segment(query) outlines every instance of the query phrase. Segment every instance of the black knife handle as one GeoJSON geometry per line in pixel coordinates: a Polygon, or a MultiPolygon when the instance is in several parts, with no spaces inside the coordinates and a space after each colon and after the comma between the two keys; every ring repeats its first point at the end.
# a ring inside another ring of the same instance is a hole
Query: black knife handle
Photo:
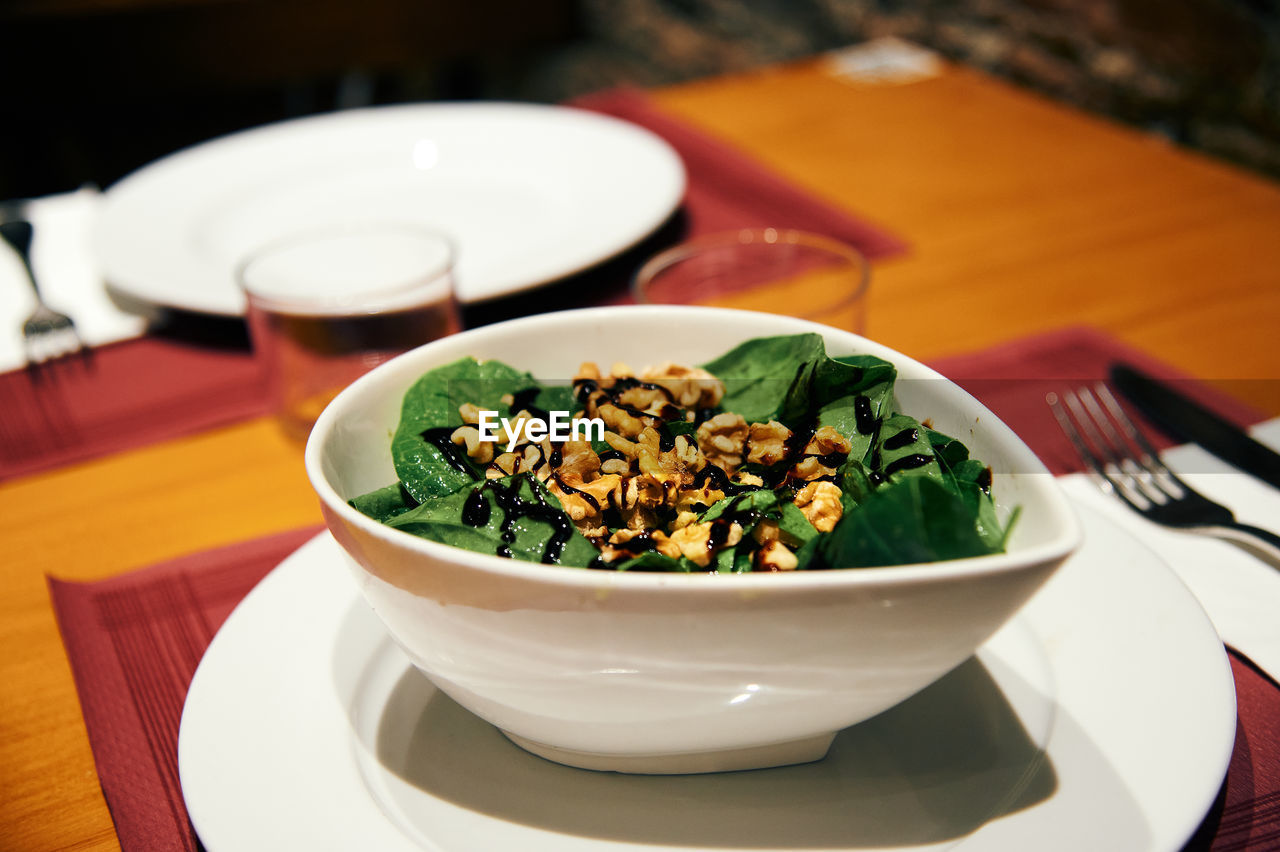
{"type": "Polygon", "coordinates": [[[1280,489],[1280,454],[1255,440],[1238,427],[1162,382],[1128,365],[1116,364],[1110,370],[1110,382],[1153,423],[1175,439],[1185,443],[1195,443],[1241,470],[1280,489]]]}

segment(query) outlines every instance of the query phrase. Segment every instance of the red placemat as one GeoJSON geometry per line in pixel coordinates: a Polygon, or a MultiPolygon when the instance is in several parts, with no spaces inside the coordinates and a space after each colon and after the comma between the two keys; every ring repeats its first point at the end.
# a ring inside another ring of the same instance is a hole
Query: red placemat
{"type": "MultiPolygon", "coordinates": [[[[50,580],[50,591],[73,670],[104,793],[125,851],[196,849],[177,783],[176,741],[183,698],[202,651],[233,605],[271,568],[315,531],[310,529],[193,556],[109,580],[83,584],[50,580]]],[[[1038,416],[1044,406],[1042,384],[1052,389],[1103,376],[1109,363],[1121,357],[1168,377],[1173,371],[1096,332],[1074,329],[938,362],[937,366],[969,386],[1045,457],[1057,451],[1058,426],[1038,416]]],[[[1275,849],[1280,833],[1280,688],[1233,651],[1231,655],[1239,718],[1237,737],[1223,796],[1190,848],[1225,851],[1275,849]]],[[[1249,410],[1237,404],[1224,409],[1239,419],[1249,419],[1249,410]]]]}
{"type": "Polygon", "coordinates": [[[19,476],[261,415],[267,412],[264,377],[248,348],[191,345],[165,337],[149,336],[98,347],[88,358],[78,358],[39,370],[21,370],[0,374],[0,479],[19,476]]]}
{"type": "Polygon", "coordinates": [[[197,846],[181,794],[176,751],[180,718],[186,692],[203,652],[235,605],[274,567],[320,529],[307,528],[197,554],[99,582],[80,584],[49,578],[50,593],[72,669],[104,796],[113,818],[121,845],[126,850],[197,850],[197,846]]]}
{"type": "MultiPolygon", "coordinates": [[[[71,362],[37,376],[24,370],[0,375],[0,479],[18,476],[186,434],[265,413],[268,407],[260,369],[248,348],[242,322],[174,314],[167,333],[100,347],[89,361],[71,362]]],[[[688,236],[747,226],[791,227],[823,233],[850,242],[870,257],[882,257],[905,249],[901,239],[794,185],[729,146],[665,114],[637,90],[603,92],[576,102],[581,107],[613,115],[649,128],[667,140],[685,160],[688,176],[686,195],[677,214],[648,239],[606,263],[558,283],[507,298],[466,307],[463,318],[469,326],[559,309],[626,302],[629,276],[647,257],[688,236]]]]}

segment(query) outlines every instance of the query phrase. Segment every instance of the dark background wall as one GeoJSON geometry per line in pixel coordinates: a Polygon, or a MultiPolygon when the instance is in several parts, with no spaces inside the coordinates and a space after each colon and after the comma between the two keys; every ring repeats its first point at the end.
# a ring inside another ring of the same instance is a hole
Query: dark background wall
{"type": "Polygon", "coordinates": [[[91,182],[102,186],[158,156],[215,135],[270,121],[346,106],[444,98],[510,98],[552,102],[613,84],[658,85],[796,59],[879,36],[896,35],[1056,98],[1156,133],[1267,175],[1280,178],[1280,3],[1275,0],[537,0],[464,3],[444,0],[0,0],[0,48],[10,79],[0,90],[0,198],[44,194],[91,182]]]}

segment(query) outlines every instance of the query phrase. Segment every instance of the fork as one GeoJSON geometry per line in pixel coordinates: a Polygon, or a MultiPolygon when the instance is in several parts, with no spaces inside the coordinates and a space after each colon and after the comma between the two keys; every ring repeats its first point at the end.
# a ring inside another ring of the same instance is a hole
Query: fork
{"type": "Polygon", "coordinates": [[[30,261],[30,249],[33,233],[31,223],[21,218],[0,221],[0,237],[16,251],[26,270],[27,276],[35,296],[36,306],[32,313],[24,322],[22,332],[28,364],[38,366],[53,360],[71,356],[86,349],[71,317],[50,307],[44,302],[30,261]]]}
{"type": "Polygon", "coordinates": [[[1152,521],[1169,527],[1212,535],[1240,544],[1280,567],[1280,537],[1270,531],[1236,521],[1231,510],[1194,490],[1172,472],[1160,459],[1155,449],[1127,415],[1105,384],[1100,383],[1093,389],[1083,388],[1076,392],[1066,391],[1061,400],[1056,392],[1047,394],[1046,401],[1063,431],[1092,471],[1103,490],[1116,496],[1136,511],[1152,521]]]}

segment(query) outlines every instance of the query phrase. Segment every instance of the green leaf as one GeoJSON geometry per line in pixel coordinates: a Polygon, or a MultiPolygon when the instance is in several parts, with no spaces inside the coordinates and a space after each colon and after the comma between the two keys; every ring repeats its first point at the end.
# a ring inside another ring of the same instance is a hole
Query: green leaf
{"type": "Polygon", "coordinates": [[[528,473],[474,484],[447,495],[429,499],[418,506],[389,520],[387,525],[428,539],[482,553],[499,554],[505,550],[513,558],[534,562],[542,562],[554,535],[566,529],[570,531],[557,562],[562,565],[585,567],[599,554],[596,548],[574,528],[554,495],[528,473]],[[508,521],[508,511],[502,507],[507,493],[529,511],[516,511],[508,521]],[[482,500],[488,510],[466,511],[468,500],[482,500]],[[473,518],[478,516],[484,521],[476,526],[464,519],[464,514],[473,518]],[[512,536],[509,542],[504,536],[504,532],[512,536]]]}
{"type": "Polygon", "coordinates": [[[794,547],[808,542],[820,534],[795,504],[791,502],[780,503],[780,513],[779,526],[784,544],[794,547]]]}
{"type": "MultiPolygon", "coordinates": [[[[479,362],[468,357],[430,371],[424,375],[407,391],[403,401],[400,422],[392,441],[392,457],[397,474],[410,496],[421,502],[453,492],[482,477],[481,468],[460,452],[456,456],[464,469],[458,470],[438,447],[423,437],[423,432],[435,428],[454,429],[463,424],[458,408],[465,402],[499,412],[499,416],[510,416],[511,412],[501,397],[532,387],[539,387],[530,375],[498,361],[479,362]]],[[[559,399],[560,391],[548,391],[548,400],[559,399]]]]}
{"type": "Polygon", "coordinates": [[[873,427],[865,431],[859,428],[860,420],[868,420],[873,424],[889,414],[894,404],[893,387],[896,377],[896,369],[887,361],[868,355],[854,355],[824,360],[815,371],[810,406],[816,413],[818,426],[831,426],[851,440],[853,445],[850,456],[854,458],[865,458],[876,431],[873,427]],[[859,418],[858,408],[865,405],[864,416],[859,418]],[[860,397],[865,398],[865,403],[858,402],[860,397]]]}
{"type": "Polygon", "coordinates": [[[784,421],[802,415],[808,404],[807,398],[813,372],[826,355],[822,339],[817,333],[752,339],[745,342],[724,355],[701,366],[725,383],[726,392],[719,406],[720,410],[740,414],[750,423],[779,419],[784,421]]]}
{"type": "Polygon", "coordinates": [[[400,482],[397,482],[348,501],[352,507],[379,522],[385,522],[412,509],[418,503],[405,490],[400,482]]]}
{"type": "Polygon", "coordinates": [[[871,472],[879,475],[888,481],[910,476],[927,476],[941,480],[943,473],[928,434],[918,421],[908,415],[895,414],[886,418],[873,445],[871,472]]]}
{"type": "Polygon", "coordinates": [[[608,567],[621,571],[640,571],[684,573],[703,572],[704,570],[683,556],[675,558],[664,555],[656,551],[648,551],[631,558],[610,563],[608,567]]]}
{"type": "Polygon", "coordinates": [[[741,522],[742,516],[754,513],[764,516],[776,516],[778,499],[774,492],[761,488],[720,499],[698,517],[698,522],[713,521],[729,512],[732,519],[741,522]]]}
{"type": "Polygon", "coordinates": [[[845,515],[812,556],[826,567],[837,568],[865,567],[948,560],[998,552],[976,528],[974,518],[962,499],[938,480],[925,476],[906,477],[877,489],[872,496],[845,515]]]}

